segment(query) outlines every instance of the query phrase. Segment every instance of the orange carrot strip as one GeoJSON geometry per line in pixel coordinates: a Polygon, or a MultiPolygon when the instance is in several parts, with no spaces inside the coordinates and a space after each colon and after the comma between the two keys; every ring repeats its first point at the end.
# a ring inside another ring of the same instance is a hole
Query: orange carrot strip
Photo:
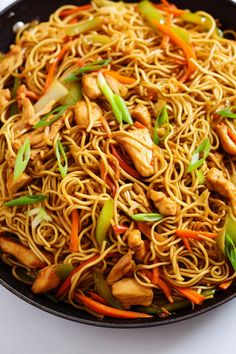
{"type": "Polygon", "coordinates": [[[176,235],[180,237],[183,237],[195,239],[201,241],[202,239],[201,235],[202,236],[205,236],[209,238],[214,239],[218,236],[216,233],[205,232],[189,230],[185,230],[179,229],[180,230],[176,230],[176,235]]]}
{"type": "Polygon", "coordinates": [[[161,0],[161,3],[167,7],[170,7],[172,5],[166,0],[161,0]]]}
{"type": "Polygon", "coordinates": [[[90,309],[102,315],[115,318],[124,318],[128,319],[137,318],[149,318],[153,316],[151,316],[147,314],[130,311],[127,311],[114,308],[107,306],[96,301],[84,295],[79,294],[75,294],[76,299],[81,302],[90,309]]]}
{"type": "Polygon", "coordinates": [[[135,121],[133,125],[138,129],[143,129],[147,127],[138,121],[135,121]]]}
{"type": "MultiPolygon", "coordinates": [[[[160,45],[162,48],[166,48],[166,47],[168,44],[170,39],[169,35],[165,34],[163,37],[163,38],[160,45]]],[[[169,14],[168,14],[166,18],[166,25],[169,26],[170,26],[173,18],[173,15],[169,14]]]]}
{"type": "Polygon", "coordinates": [[[197,304],[201,304],[205,299],[206,298],[202,295],[191,289],[187,288],[178,287],[178,286],[172,284],[173,287],[182,295],[186,298],[190,300],[192,303],[197,304]]]}
{"type": "Polygon", "coordinates": [[[79,217],[78,210],[76,209],[75,208],[72,212],[72,225],[70,239],[70,246],[69,248],[70,252],[76,252],[78,249],[78,235],[80,231],[81,227],[79,217]]]}
{"type": "Polygon", "coordinates": [[[160,276],[158,267],[157,265],[154,269],[153,267],[152,275],[152,279],[151,281],[153,285],[158,285],[159,283],[159,274],[160,276]]]}
{"type": "Polygon", "coordinates": [[[140,273],[147,277],[151,282],[152,280],[153,275],[151,270],[149,269],[142,269],[141,268],[140,273]]]}
{"type": "Polygon", "coordinates": [[[122,75],[115,71],[111,70],[104,70],[102,71],[104,75],[108,75],[111,76],[121,83],[126,84],[131,84],[135,82],[136,80],[137,79],[133,78],[122,75]]]}
{"type": "MultiPolygon", "coordinates": [[[[144,222],[137,222],[137,225],[139,229],[146,237],[150,239],[151,237],[151,227],[149,226],[144,222]]],[[[163,236],[160,235],[155,232],[154,235],[155,235],[155,239],[159,242],[162,242],[166,240],[163,236]]]]}
{"type": "Polygon", "coordinates": [[[78,22],[79,21],[75,18],[72,18],[69,22],[69,24],[77,24],[78,22]]]}
{"type": "Polygon", "coordinates": [[[111,189],[111,195],[113,198],[115,194],[117,189],[115,184],[112,179],[107,173],[106,168],[105,170],[105,165],[103,161],[104,160],[101,160],[100,167],[101,177],[105,182],[111,189]]]}
{"type": "Polygon", "coordinates": [[[58,55],[51,64],[49,68],[49,70],[46,79],[44,89],[44,91],[45,93],[51,84],[57,68],[58,63],[60,62],[68,49],[68,44],[66,44],[61,50],[58,55]]]}
{"type": "Polygon", "coordinates": [[[100,296],[92,291],[88,291],[89,296],[90,295],[92,299],[96,301],[105,305],[107,305],[107,303],[105,299],[104,299],[100,296]]]}
{"type": "Polygon", "coordinates": [[[128,229],[128,227],[127,226],[117,225],[112,225],[112,227],[115,233],[120,234],[124,234],[128,229]]]}
{"type": "Polygon", "coordinates": [[[231,285],[233,282],[231,279],[230,281],[226,281],[226,282],[220,284],[219,287],[219,288],[223,290],[227,290],[231,285]]]}
{"type": "Polygon", "coordinates": [[[192,74],[196,69],[196,65],[190,60],[192,59],[196,60],[196,56],[191,46],[187,43],[180,37],[174,32],[172,30],[169,26],[161,24],[156,20],[152,18],[151,22],[163,33],[168,35],[171,41],[181,48],[184,53],[185,56],[187,61],[188,69],[186,74],[186,78],[192,74]]]}
{"type": "Polygon", "coordinates": [[[180,9],[179,9],[173,5],[167,6],[166,6],[162,4],[153,4],[154,6],[160,10],[161,10],[174,15],[177,16],[181,16],[184,12],[185,14],[186,10],[180,9]]]}
{"type": "Polygon", "coordinates": [[[159,277],[158,285],[160,288],[164,293],[166,297],[169,301],[171,303],[173,303],[174,302],[172,297],[171,294],[171,289],[169,285],[163,280],[160,278],[159,277]]]}
{"type": "Polygon", "coordinates": [[[94,256],[88,260],[80,263],[70,274],[61,285],[57,291],[56,296],[58,299],[62,297],[66,294],[69,289],[71,285],[71,280],[73,276],[81,270],[87,265],[91,263],[96,260],[99,256],[100,255],[96,255],[94,256]]]}
{"type": "Polygon", "coordinates": [[[61,11],[60,16],[60,17],[64,17],[72,15],[80,12],[81,11],[89,10],[92,7],[91,4],[87,4],[87,5],[78,6],[75,8],[61,11]]]}
{"type": "Polygon", "coordinates": [[[182,239],[186,248],[189,252],[190,253],[192,253],[192,250],[190,246],[189,241],[187,238],[183,237],[182,239]]]}

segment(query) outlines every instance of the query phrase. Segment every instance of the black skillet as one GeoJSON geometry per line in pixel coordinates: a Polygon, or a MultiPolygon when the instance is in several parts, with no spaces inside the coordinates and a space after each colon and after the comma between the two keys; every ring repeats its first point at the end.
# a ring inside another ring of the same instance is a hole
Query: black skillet
{"type": "MultiPolygon", "coordinates": [[[[236,285],[231,287],[227,292],[219,292],[214,299],[206,301],[203,305],[194,309],[184,309],[166,318],[159,318],[131,320],[126,320],[106,318],[103,320],[99,320],[84,312],[80,312],[76,309],[64,303],[54,303],[44,297],[36,296],[31,293],[30,288],[14,279],[8,266],[2,263],[0,265],[0,284],[22,299],[39,308],[50,313],[64,318],[82,323],[96,326],[118,328],[131,328],[155,326],[169,324],[195,316],[210,310],[230,300],[236,296],[236,285]]],[[[42,21],[47,19],[50,14],[58,7],[65,4],[83,4],[87,1],[70,1],[64,0],[44,1],[21,0],[16,2],[5,10],[0,15],[0,51],[6,51],[13,40],[12,26],[18,21],[28,22],[34,19],[37,19],[42,21]]],[[[219,18],[225,28],[236,29],[236,23],[235,19],[236,9],[236,3],[230,0],[172,0],[181,8],[188,8],[194,11],[199,10],[203,10],[212,14],[215,18],[219,18]]]]}

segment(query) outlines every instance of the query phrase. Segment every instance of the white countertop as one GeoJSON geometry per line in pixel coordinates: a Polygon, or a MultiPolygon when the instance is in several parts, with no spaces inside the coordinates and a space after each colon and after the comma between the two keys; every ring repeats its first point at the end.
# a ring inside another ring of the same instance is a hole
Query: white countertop
{"type": "MultiPolygon", "coordinates": [[[[223,354],[236,352],[236,300],[233,300],[222,306],[201,316],[190,319],[186,321],[167,326],[142,329],[127,329],[119,330],[90,327],[55,317],[35,308],[19,299],[0,286],[0,354],[101,354],[144,354],[148,353],[169,354],[223,354]]],[[[11,0],[0,0],[0,11],[6,6],[12,2],[11,0]]]]}

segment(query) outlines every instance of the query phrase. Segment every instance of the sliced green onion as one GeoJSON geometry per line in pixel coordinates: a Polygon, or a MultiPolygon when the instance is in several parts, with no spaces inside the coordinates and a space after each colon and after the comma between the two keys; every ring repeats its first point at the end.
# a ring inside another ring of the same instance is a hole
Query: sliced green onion
{"type": "Polygon", "coordinates": [[[51,222],[52,220],[51,216],[49,216],[43,207],[39,207],[41,208],[35,208],[29,211],[28,214],[30,216],[37,216],[33,219],[32,223],[32,227],[33,229],[37,228],[38,225],[43,221],[51,222]]]}
{"type": "Polygon", "coordinates": [[[225,240],[225,251],[226,255],[230,261],[232,266],[234,269],[235,272],[236,270],[236,247],[232,239],[228,233],[226,233],[225,240]]]}
{"type": "Polygon", "coordinates": [[[71,36],[83,33],[89,31],[94,30],[100,26],[101,26],[102,22],[103,22],[102,18],[98,18],[98,17],[93,19],[82,23],[77,24],[74,26],[67,28],[66,31],[67,35],[71,36]]]}
{"type": "Polygon", "coordinates": [[[170,26],[170,27],[172,31],[173,32],[180,37],[187,43],[190,43],[190,35],[188,31],[183,28],[182,28],[178,26],[170,26]]]}
{"type": "Polygon", "coordinates": [[[102,44],[108,44],[110,43],[112,39],[108,36],[107,35],[95,34],[90,34],[86,36],[83,39],[86,41],[90,41],[95,44],[97,43],[102,44]]]}
{"type": "Polygon", "coordinates": [[[195,172],[198,180],[198,184],[200,185],[204,184],[205,178],[203,172],[200,170],[196,170],[195,172]]]}
{"type": "Polygon", "coordinates": [[[233,113],[233,110],[236,110],[236,105],[232,106],[223,110],[221,110],[217,112],[216,113],[224,117],[229,118],[236,119],[236,113],[233,113]]]}
{"type": "Polygon", "coordinates": [[[137,214],[131,215],[131,218],[136,221],[140,221],[153,222],[158,221],[163,219],[163,216],[161,214],[155,213],[139,213],[141,214],[137,214]]]}
{"type": "Polygon", "coordinates": [[[111,106],[115,116],[117,120],[121,125],[122,121],[122,114],[120,110],[118,108],[116,104],[114,99],[114,95],[112,91],[106,81],[102,73],[100,71],[98,74],[98,85],[104,95],[107,99],[111,106]]]}
{"type": "Polygon", "coordinates": [[[64,81],[65,83],[68,82],[75,81],[79,80],[78,75],[81,75],[83,73],[95,71],[100,69],[109,64],[112,60],[113,59],[106,59],[104,60],[98,60],[83,66],[80,68],[76,70],[67,76],[64,81]]]}
{"type": "Polygon", "coordinates": [[[13,181],[15,181],[19,178],[26,168],[28,164],[30,157],[31,150],[30,145],[30,141],[28,137],[20,148],[17,154],[15,162],[13,177],[13,181]]]}
{"type": "Polygon", "coordinates": [[[160,141],[164,140],[169,133],[170,128],[169,123],[169,118],[166,103],[157,117],[154,127],[153,142],[157,145],[159,145],[160,141]],[[158,134],[158,128],[159,128],[165,124],[167,124],[167,129],[166,133],[163,137],[159,137],[158,134]]]}
{"type": "Polygon", "coordinates": [[[68,160],[63,146],[60,140],[58,139],[56,143],[56,156],[58,163],[58,167],[61,174],[63,178],[67,175],[68,167],[68,160]],[[61,159],[63,159],[64,163],[64,167],[62,164],[61,159]]]}
{"type": "Polygon", "coordinates": [[[120,111],[122,115],[122,120],[130,124],[133,124],[133,121],[126,105],[125,100],[124,102],[123,98],[116,94],[113,94],[113,98],[117,107],[120,111]]]}
{"type": "Polygon", "coordinates": [[[207,157],[210,151],[211,146],[210,142],[208,138],[207,138],[203,140],[195,151],[192,156],[192,158],[188,167],[188,172],[191,172],[202,165],[207,157]],[[202,157],[200,156],[203,155],[202,157]]]}
{"type": "Polygon", "coordinates": [[[64,113],[67,110],[68,106],[69,105],[64,105],[56,108],[50,112],[42,118],[41,118],[37,124],[35,124],[33,128],[37,129],[38,128],[52,125],[52,124],[60,118],[64,113]],[[47,119],[54,114],[55,114],[53,118],[52,119],[48,121],[47,119]]]}
{"type": "Polygon", "coordinates": [[[71,106],[76,104],[76,103],[82,99],[82,88],[81,81],[79,80],[75,81],[74,81],[66,83],[65,86],[68,90],[69,91],[68,95],[61,99],[59,103],[63,105],[71,106]]]}
{"type": "MultiPolygon", "coordinates": [[[[211,21],[207,18],[201,15],[194,13],[190,12],[186,12],[181,15],[181,19],[186,22],[192,23],[194,24],[198,24],[204,27],[208,30],[210,30],[211,26],[212,26],[211,21]]],[[[220,29],[217,26],[215,29],[215,34],[221,37],[222,37],[222,33],[220,29]]]]}
{"type": "Polygon", "coordinates": [[[102,246],[103,241],[105,241],[108,230],[110,226],[110,224],[114,214],[114,201],[111,199],[110,199],[105,202],[103,207],[101,211],[97,221],[96,232],[96,239],[100,247],[101,246],[102,246]]]}
{"type": "Polygon", "coordinates": [[[138,9],[142,16],[149,22],[150,22],[150,20],[154,19],[158,21],[162,24],[166,23],[165,22],[165,20],[161,12],[152,5],[152,3],[146,0],[142,1],[138,4],[138,9]]]}
{"type": "Polygon", "coordinates": [[[226,234],[228,234],[235,245],[236,245],[236,220],[232,217],[230,213],[228,213],[226,217],[225,224],[221,231],[218,233],[217,242],[218,249],[219,249],[224,256],[226,253],[225,247],[226,241],[226,234]]]}
{"type": "Polygon", "coordinates": [[[18,198],[5,203],[3,204],[8,207],[19,206],[27,205],[35,203],[39,203],[39,202],[43,201],[49,197],[46,195],[26,195],[28,196],[20,197],[18,198]]]}
{"type": "Polygon", "coordinates": [[[60,281],[64,281],[69,275],[73,270],[74,269],[73,265],[69,264],[64,263],[66,264],[61,264],[55,265],[54,269],[56,273],[59,277],[62,280],[60,281]]]}

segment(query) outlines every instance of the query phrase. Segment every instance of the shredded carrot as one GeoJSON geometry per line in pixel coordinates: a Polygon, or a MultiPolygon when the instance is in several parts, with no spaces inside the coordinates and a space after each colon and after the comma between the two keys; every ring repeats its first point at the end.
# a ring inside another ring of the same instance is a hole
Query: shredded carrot
{"type": "MultiPolygon", "coordinates": [[[[165,34],[163,37],[162,41],[161,42],[160,47],[165,48],[166,48],[168,44],[170,39],[169,35],[165,34]]],[[[169,14],[166,17],[166,25],[169,26],[171,25],[173,17],[173,15],[169,14]]]]}
{"type": "Polygon", "coordinates": [[[209,237],[207,238],[215,239],[218,235],[216,233],[204,232],[200,231],[186,230],[178,229],[180,230],[176,230],[176,234],[178,237],[189,238],[195,239],[200,241],[202,240],[202,236],[209,237]]]}
{"type": "Polygon", "coordinates": [[[75,8],[61,11],[60,16],[60,17],[64,17],[72,15],[80,12],[81,11],[89,10],[92,7],[91,4],[87,4],[87,5],[78,6],[75,8]]]}
{"type": "Polygon", "coordinates": [[[138,121],[135,121],[133,125],[138,129],[143,129],[147,127],[138,121]]]}
{"type": "Polygon", "coordinates": [[[56,296],[58,299],[63,297],[67,292],[69,289],[71,285],[71,280],[73,276],[81,270],[87,265],[95,261],[99,256],[100,255],[96,255],[94,256],[88,260],[80,263],[70,274],[61,285],[57,291],[56,296]]]}
{"type": "Polygon", "coordinates": [[[111,70],[104,70],[102,71],[104,75],[108,75],[111,76],[121,83],[126,84],[131,84],[135,82],[136,80],[137,79],[133,78],[122,75],[115,71],[111,70]]]}
{"type": "Polygon", "coordinates": [[[173,287],[182,295],[193,303],[196,304],[201,304],[205,299],[205,297],[197,292],[191,289],[187,288],[178,287],[178,286],[172,284],[173,287]]]}
{"type": "Polygon", "coordinates": [[[187,238],[183,237],[182,239],[186,248],[189,252],[190,253],[192,253],[192,251],[191,247],[189,243],[189,240],[187,238]]]}
{"type": "Polygon", "coordinates": [[[160,288],[164,293],[169,302],[172,303],[174,302],[172,297],[171,294],[171,289],[170,287],[163,279],[159,278],[158,285],[160,288]]]}
{"type": "Polygon", "coordinates": [[[81,228],[80,223],[78,211],[79,210],[75,209],[72,212],[72,225],[70,239],[70,246],[69,248],[70,252],[76,252],[78,249],[78,235],[80,231],[81,228]]]}
{"type": "Polygon", "coordinates": [[[105,182],[111,189],[111,194],[113,198],[115,194],[117,189],[116,186],[111,177],[107,174],[107,169],[106,171],[105,165],[103,161],[104,160],[101,160],[100,167],[101,177],[105,182]]]}
{"type": "Polygon", "coordinates": [[[145,276],[152,282],[152,279],[153,275],[151,270],[149,269],[141,269],[140,272],[142,274],[145,276]]]}
{"type": "Polygon", "coordinates": [[[157,285],[159,284],[159,279],[160,281],[159,274],[160,276],[158,266],[157,266],[153,268],[152,275],[152,284],[157,285]]]}
{"type": "Polygon", "coordinates": [[[112,227],[115,233],[120,234],[124,234],[129,228],[127,226],[119,225],[112,225],[112,227]]]}
{"type": "Polygon", "coordinates": [[[106,305],[108,304],[105,299],[104,299],[100,296],[92,291],[88,291],[88,293],[91,297],[92,299],[96,301],[105,305],[106,305]]]}
{"type": "Polygon", "coordinates": [[[72,18],[69,22],[69,24],[74,24],[78,23],[78,20],[76,18],[72,18]]]}
{"type": "Polygon", "coordinates": [[[140,178],[140,176],[136,169],[131,166],[127,161],[125,161],[124,157],[121,155],[113,144],[110,144],[112,153],[116,158],[118,161],[121,168],[129,174],[135,178],[139,180],[140,178]]]}
{"type": "Polygon", "coordinates": [[[109,126],[106,120],[102,114],[100,117],[100,118],[102,125],[107,134],[108,138],[110,139],[112,138],[112,134],[109,126]]]}
{"type": "Polygon", "coordinates": [[[172,5],[166,0],[161,0],[161,3],[167,7],[170,7],[172,5]]]}
{"type": "MultiPolygon", "coordinates": [[[[147,238],[151,239],[151,227],[149,226],[144,222],[137,222],[137,225],[139,229],[147,238]]],[[[163,236],[160,235],[155,232],[154,234],[155,238],[158,242],[162,242],[166,240],[163,236]]]]}
{"type": "Polygon", "coordinates": [[[166,6],[163,4],[153,4],[157,9],[158,7],[158,9],[163,11],[174,15],[175,16],[180,16],[187,11],[186,10],[178,9],[176,6],[172,5],[166,6]]]}
{"type": "Polygon", "coordinates": [[[231,285],[233,282],[231,279],[230,281],[228,281],[224,282],[219,285],[219,288],[223,290],[227,290],[231,285]]]}
{"type": "Polygon", "coordinates": [[[80,67],[83,67],[85,64],[83,60],[82,59],[78,59],[76,65],[80,67]]]}
{"type": "Polygon", "coordinates": [[[122,310],[115,308],[110,307],[100,303],[84,295],[79,294],[75,294],[75,298],[79,301],[83,303],[85,306],[99,314],[110,317],[117,318],[131,318],[129,319],[136,318],[149,318],[153,316],[147,314],[130,311],[122,310]]]}
{"type": "Polygon", "coordinates": [[[44,88],[44,92],[46,92],[51,84],[53,80],[58,64],[61,61],[65,54],[68,49],[68,44],[65,44],[57,56],[53,61],[50,66],[49,69],[46,79],[44,88]]]}
{"type": "Polygon", "coordinates": [[[163,33],[168,35],[171,41],[181,48],[185,55],[187,61],[187,65],[188,67],[184,77],[185,81],[196,69],[196,65],[192,62],[192,59],[196,60],[196,56],[194,51],[191,46],[187,43],[179,36],[174,32],[172,30],[169,26],[161,24],[156,20],[152,18],[151,22],[163,33]]]}

